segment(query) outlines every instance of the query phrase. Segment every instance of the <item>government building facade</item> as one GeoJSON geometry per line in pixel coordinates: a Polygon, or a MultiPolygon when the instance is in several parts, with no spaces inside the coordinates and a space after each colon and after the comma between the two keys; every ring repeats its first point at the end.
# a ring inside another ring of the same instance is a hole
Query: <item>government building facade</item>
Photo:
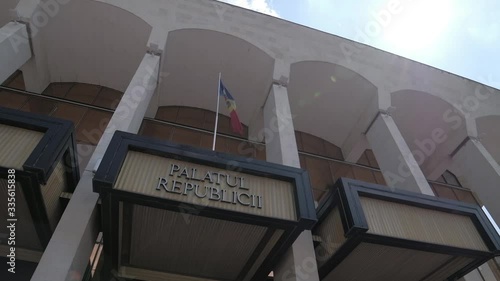
{"type": "Polygon", "coordinates": [[[158,281],[167,280],[200,281],[272,280],[283,281],[376,281],[425,280],[500,281],[500,219],[500,90],[363,44],[214,0],[46,0],[3,0],[0,4],[0,218],[0,280],[63,281],[158,281]],[[234,115],[228,110],[219,79],[231,97],[228,106],[237,113],[243,130],[234,132],[234,115]]]}

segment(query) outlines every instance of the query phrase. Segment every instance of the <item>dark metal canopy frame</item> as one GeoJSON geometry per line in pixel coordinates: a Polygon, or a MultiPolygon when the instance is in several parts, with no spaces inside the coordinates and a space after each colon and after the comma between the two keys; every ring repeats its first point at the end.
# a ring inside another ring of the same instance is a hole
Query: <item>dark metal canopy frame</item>
{"type": "MultiPolygon", "coordinates": [[[[41,132],[44,134],[42,138],[23,165],[23,170],[16,170],[15,176],[16,182],[20,183],[30,209],[30,213],[33,219],[37,233],[43,248],[47,246],[52,234],[52,232],[42,196],[41,189],[41,185],[45,185],[59,161],[63,160],[65,171],[65,175],[68,185],[68,192],[73,192],[79,180],[80,175],[79,170],[78,160],[76,156],[76,146],[73,122],[38,114],[24,112],[16,110],[0,107],[0,124],[41,132]]],[[[4,179],[8,179],[8,170],[13,167],[0,167],[0,178],[4,179]]]]}
{"type": "MultiPolygon", "coordinates": [[[[245,158],[155,139],[118,131],[114,135],[94,177],[93,184],[94,191],[99,193],[102,201],[102,216],[104,247],[104,266],[103,271],[117,271],[120,265],[126,265],[130,263],[130,253],[123,253],[119,257],[119,204],[123,202],[124,210],[124,221],[130,214],[130,205],[141,205],[174,212],[181,212],[203,217],[266,227],[271,231],[279,229],[284,231],[281,237],[269,253],[251,280],[264,280],[285,252],[302,232],[307,229],[311,229],[316,221],[316,213],[308,173],[304,170],[252,159],[245,158]],[[135,151],[158,156],[212,167],[225,170],[231,170],[247,174],[286,181],[292,183],[293,187],[297,220],[293,221],[255,215],[205,206],[201,209],[195,205],[167,199],[149,196],[113,189],[116,182],[122,166],[129,151],[135,151]]],[[[237,281],[244,278],[257,258],[265,243],[260,243],[239,275],[237,281]]],[[[122,226],[124,234],[131,225],[124,222],[122,226]]],[[[125,233],[122,238],[124,245],[130,240],[125,233]]],[[[111,274],[104,272],[104,276],[111,274]]]]}
{"type": "MultiPolygon", "coordinates": [[[[76,147],[73,122],[32,113],[0,107],[0,124],[44,133],[39,142],[22,165],[22,170],[15,168],[15,181],[20,187],[25,199],[25,203],[28,207],[35,232],[34,236],[39,240],[41,249],[31,249],[20,244],[16,240],[16,247],[37,252],[46,248],[52,236],[55,225],[51,225],[46,203],[43,196],[43,189],[50,188],[47,183],[55,171],[56,166],[61,162],[63,166],[63,176],[66,183],[64,191],[69,193],[73,192],[80,178],[78,160],[76,154],[76,147]]],[[[32,260],[25,261],[18,258],[16,265],[16,274],[13,276],[5,270],[0,275],[0,279],[5,280],[13,278],[19,280],[30,277],[38,264],[32,260]],[[8,274],[7,279],[2,279],[4,274],[8,274]]],[[[9,170],[14,169],[7,164],[0,167],[0,179],[9,180],[9,170]]],[[[67,200],[58,197],[62,208],[60,215],[64,210],[67,200]]],[[[6,264],[5,257],[1,257],[2,264],[6,264]]],[[[7,203],[1,205],[7,209],[7,203]]],[[[19,198],[16,198],[17,206],[19,198]]],[[[4,202],[8,202],[6,197],[4,202]]]]}
{"type": "Polygon", "coordinates": [[[364,242],[368,243],[436,253],[470,257],[475,260],[446,279],[449,280],[457,280],[482,264],[500,254],[500,238],[494,227],[479,206],[467,203],[430,196],[396,189],[396,190],[383,186],[346,178],[340,178],[321,201],[317,210],[318,222],[313,229],[314,234],[331,211],[338,207],[346,241],[319,269],[320,280],[324,278],[347,258],[357,246],[364,242]],[[466,216],[470,218],[490,251],[481,251],[428,243],[368,233],[369,228],[366,215],[362,206],[360,197],[366,197],[428,209],[466,216]]]}

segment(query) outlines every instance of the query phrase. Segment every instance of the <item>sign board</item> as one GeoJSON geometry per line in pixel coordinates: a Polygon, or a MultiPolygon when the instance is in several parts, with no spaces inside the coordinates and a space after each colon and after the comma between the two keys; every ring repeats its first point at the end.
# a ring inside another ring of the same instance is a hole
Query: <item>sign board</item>
{"type": "Polygon", "coordinates": [[[245,213],[296,221],[296,212],[293,186],[290,182],[223,169],[134,151],[129,151],[114,187],[116,189],[203,206],[208,206],[245,213]]]}

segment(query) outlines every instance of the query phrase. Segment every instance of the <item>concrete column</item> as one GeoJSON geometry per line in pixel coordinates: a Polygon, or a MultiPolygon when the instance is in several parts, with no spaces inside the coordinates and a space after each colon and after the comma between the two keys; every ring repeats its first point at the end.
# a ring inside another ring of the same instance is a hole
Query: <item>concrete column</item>
{"type": "MultiPolygon", "coordinates": [[[[486,207],[491,216],[496,222],[500,222],[500,207],[496,199],[500,194],[500,189],[498,185],[500,181],[500,166],[477,138],[478,134],[476,119],[468,117],[466,117],[468,140],[453,153],[450,158],[453,165],[461,171],[460,180],[463,185],[468,187],[478,194],[482,202],[486,207]]],[[[485,263],[464,277],[464,281],[474,281],[478,280],[493,281],[497,280],[488,263],[485,263]]]]}
{"type": "Polygon", "coordinates": [[[374,118],[378,115],[379,111],[379,101],[377,95],[371,99],[371,100],[368,106],[363,111],[360,115],[356,123],[352,129],[348,136],[342,145],[341,149],[345,160],[352,163],[356,163],[360,158],[365,151],[369,146],[368,142],[364,134],[374,118]]]}
{"type": "Polygon", "coordinates": [[[500,198],[500,166],[486,149],[481,142],[476,139],[470,139],[454,154],[453,159],[459,167],[462,173],[462,178],[466,180],[463,184],[477,193],[495,221],[500,223],[500,206],[498,203],[498,198],[500,198]]]}
{"type": "Polygon", "coordinates": [[[360,135],[355,143],[350,146],[350,149],[346,150],[342,150],[345,160],[345,161],[353,163],[357,163],[363,154],[369,147],[368,141],[366,137],[367,136],[360,135]]]}
{"type": "Polygon", "coordinates": [[[27,29],[25,24],[13,22],[9,22],[0,29],[0,84],[1,84],[31,58],[31,49],[27,39],[28,37],[27,29]]]}
{"type": "Polygon", "coordinates": [[[158,83],[160,87],[157,87],[152,97],[148,108],[146,112],[146,117],[155,118],[155,117],[160,105],[160,94],[162,91],[161,87],[165,84],[162,83],[163,79],[167,79],[169,77],[170,73],[164,71],[162,66],[165,66],[164,59],[166,59],[162,55],[166,47],[168,35],[171,30],[167,30],[163,27],[161,28],[157,27],[153,27],[150,37],[148,41],[148,45],[147,52],[161,57],[157,84],[158,83]]]}
{"type": "Polygon", "coordinates": [[[287,88],[283,87],[284,86],[273,85],[271,91],[264,107],[263,116],[264,114],[264,131],[266,147],[266,157],[267,161],[295,167],[300,167],[300,164],[293,123],[288,97],[287,88]]]}
{"type": "MultiPolygon", "coordinates": [[[[266,147],[266,161],[295,167],[300,167],[300,164],[294,130],[293,121],[288,98],[287,88],[283,86],[273,85],[271,91],[263,109],[264,123],[264,131],[266,147]]],[[[311,232],[305,230],[297,239],[274,271],[274,280],[280,281],[287,280],[319,281],[315,254],[311,232]]]]}
{"type": "Polygon", "coordinates": [[[160,57],[146,54],[123,96],[93,154],[57,227],[43,255],[31,281],[73,281],[81,279],[89,262],[89,258],[97,236],[97,226],[96,207],[99,195],[92,191],[93,170],[97,162],[101,159],[108,146],[114,132],[118,130],[137,133],[144,117],[153,93],[156,89],[160,57]]]}
{"type": "Polygon", "coordinates": [[[50,74],[48,60],[46,55],[45,44],[43,40],[46,28],[50,22],[50,18],[56,15],[62,6],[70,1],[46,1],[42,2],[39,0],[20,0],[15,9],[19,19],[26,23],[29,27],[27,37],[24,37],[24,45],[30,45],[32,50],[33,55],[21,68],[23,75],[26,90],[35,93],[42,93],[45,88],[50,84],[50,74]],[[48,22],[44,20],[48,18],[48,22]]]}
{"type": "Polygon", "coordinates": [[[388,185],[392,187],[425,194],[430,195],[434,194],[414,157],[394,121],[392,117],[384,113],[380,113],[376,118],[367,133],[367,138],[371,147],[380,166],[385,179],[388,185]]]}

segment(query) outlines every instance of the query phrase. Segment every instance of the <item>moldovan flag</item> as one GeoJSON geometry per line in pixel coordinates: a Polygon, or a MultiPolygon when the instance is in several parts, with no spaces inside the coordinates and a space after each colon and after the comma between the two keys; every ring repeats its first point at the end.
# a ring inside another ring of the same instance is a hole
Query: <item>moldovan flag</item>
{"type": "Polygon", "coordinates": [[[231,125],[233,131],[240,134],[241,135],[243,135],[243,128],[240,121],[236,111],[236,104],[234,99],[222,82],[220,79],[219,95],[225,98],[226,105],[230,113],[231,125]]]}

